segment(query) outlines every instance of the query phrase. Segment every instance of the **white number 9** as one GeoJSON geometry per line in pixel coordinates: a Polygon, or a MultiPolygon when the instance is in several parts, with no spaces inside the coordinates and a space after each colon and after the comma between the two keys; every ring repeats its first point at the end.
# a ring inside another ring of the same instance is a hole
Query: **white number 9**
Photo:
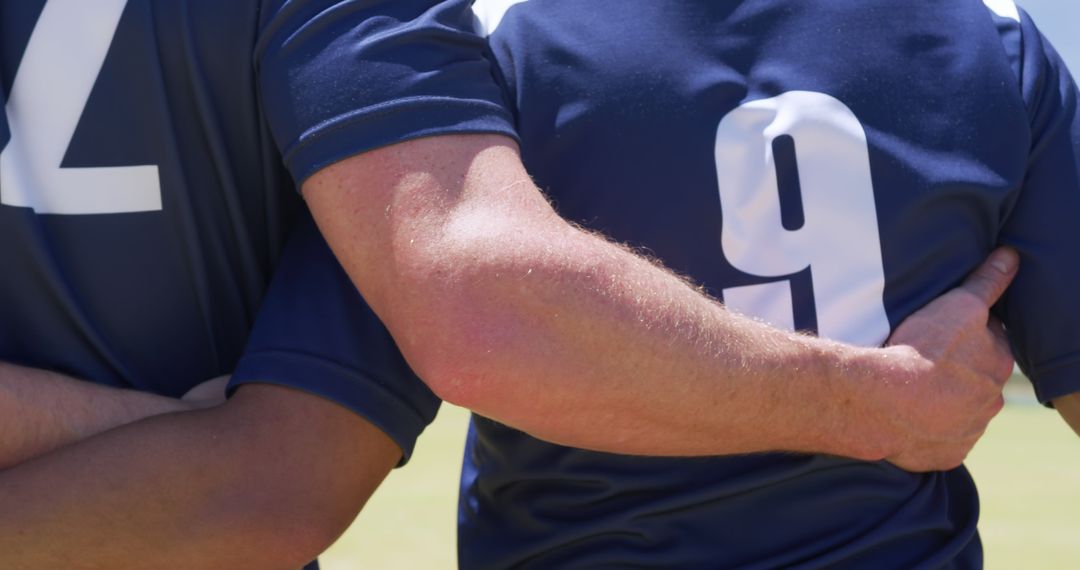
{"type": "MultiPolygon", "coordinates": [[[[721,206],[723,211],[722,250],[730,264],[740,271],[765,278],[783,278],[810,268],[819,336],[866,346],[880,345],[889,337],[890,327],[883,300],[885,282],[868,146],[864,128],[851,110],[839,100],[821,93],[794,91],[770,99],[748,102],[724,117],[718,128],[715,149],[721,206]],[[794,141],[803,217],[802,227],[787,229],[783,225],[774,142],[784,134],[794,141]]],[[[725,304],[731,308],[791,330],[794,326],[790,280],[779,279],[769,283],[723,290],[725,304]]]]}

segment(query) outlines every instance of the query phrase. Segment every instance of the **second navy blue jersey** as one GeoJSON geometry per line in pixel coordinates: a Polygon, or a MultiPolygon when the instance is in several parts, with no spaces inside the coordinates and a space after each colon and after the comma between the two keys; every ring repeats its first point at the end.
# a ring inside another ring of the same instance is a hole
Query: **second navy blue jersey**
{"type": "Polygon", "coordinates": [[[514,134],[466,6],[441,6],[436,1],[273,0],[0,0],[0,271],[0,359],[104,384],[177,397],[210,377],[233,373],[232,387],[251,382],[274,382],[317,393],[361,414],[386,431],[408,455],[418,434],[434,415],[438,402],[393,352],[390,337],[351,287],[323,288],[324,276],[340,270],[330,256],[311,258],[302,278],[290,269],[312,231],[295,184],[321,167],[356,153],[415,137],[456,131],[514,134]],[[350,313],[331,312],[292,302],[294,297],[352,303],[350,313]],[[279,277],[269,286],[298,223],[302,224],[279,277]]]}
{"type": "Polygon", "coordinates": [[[232,387],[267,381],[319,394],[364,416],[398,442],[407,458],[418,434],[433,418],[439,402],[405,365],[389,336],[322,245],[321,255],[308,255],[308,242],[318,239],[294,185],[324,165],[365,150],[419,136],[460,132],[513,132],[465,5],[445,7],[434,1],[275,0],[0,0],[0,265],[0,359],[104,384],[177,397],[208,378],[232,373],[232,387]]]}
{"type": "MultiPolygon", "coordinates": [[[[1080,323],[1077,215],[1080,211],[1080,135],[1075,84],[1058,57],[1025,14],[1009,1],[852,1],[477,0],[473,8],[516,119],[525,166],[563,216],[649,252],[735,309],[781,326],[865,346],[879,346],[905,317],[961,281],[997,244],[1012,244],[1022,255],[1021,272],[997,313],[1005,321],[1018,356],[1044,402],[1080,390],[1080,323]]],[[[487,419],[475,418],[467,445],[459,519],[460,562],[463,568],[894,568],[981,567],[976,488],[965,469],[913,475],[890,464],[793,454],[687,459],[656,459],[607,455],[549,444],[487,419]]]]}

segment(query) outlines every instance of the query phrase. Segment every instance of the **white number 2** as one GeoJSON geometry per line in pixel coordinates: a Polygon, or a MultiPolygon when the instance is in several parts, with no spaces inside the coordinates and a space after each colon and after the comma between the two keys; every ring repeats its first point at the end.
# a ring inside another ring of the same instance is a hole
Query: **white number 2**
{"type": "Polygon", "coordinates": [[[11,206],[31,208],[40,214],[80,215],[155,211],[163,208],[157,165],[84,168],[61,168],[61,164],[108,53],[127,0],[47,0],[18,69],[5,110],[12,138],[0,154],[0,203],[11,206]]]}
{"type": "Polygon", "coordinates": [[[724,255],[735,269],[760,277],[778,279],[770,283],[725,289],[723,299],[730,308],[789,329],[794,328],[791,282],[783,278],[810,268],[819,336],[866,346],[880,345],[888,338],[890,327],[883,300],[885,282],[867,139],[861,123],[847,106],[833,97],[816,92],[792,91],[771,99],[748,102],[724,117],[718,128],[715,149],[723,223],[721,239],[724,255]],[[801,228],[787,229],[783,226],[774,141],[784,135],[794,142],[803,218],[801,228]]]}

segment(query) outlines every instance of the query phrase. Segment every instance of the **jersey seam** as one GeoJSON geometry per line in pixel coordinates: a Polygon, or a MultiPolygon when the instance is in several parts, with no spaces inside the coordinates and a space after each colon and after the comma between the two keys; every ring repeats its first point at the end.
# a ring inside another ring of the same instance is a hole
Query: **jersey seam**
{"type": "MultiPolygon", "coordinates": [[[[391,114],[403,107],[419,104],[424,105],[434,105],[445,104],[449,102],[460,103],[461,99],[450,97],[439,97],[415,96],[375,105],[369,106],[336,116],[322,122],[301,134],[289,147],[283,155],[283,159],[288,163],[299,153],[308,147],[318,142],[320,138],[350,127],[360,122],[374,120],[391,114]]],[[[498,112],[501,117],[513,124],[512,119],[503,107],[495,103],[481,100],[472,100],[471,105],[498,112]]],[[[355,152],[365,152],[365,148],[355,152]]]]}

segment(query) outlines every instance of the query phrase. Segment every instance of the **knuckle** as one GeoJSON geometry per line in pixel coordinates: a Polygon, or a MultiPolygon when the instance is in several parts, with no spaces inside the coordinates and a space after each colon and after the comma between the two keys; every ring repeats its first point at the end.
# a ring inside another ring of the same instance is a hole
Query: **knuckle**
{"type": "Polygon", "coordinates": [[[999,286],[986,269],[980,269],[970,275],[960,288],[960,289],[968,294],[967,296],[982,303],[994,297],[999,286]]]}
{"type": "Polygon", "coordinates": [[[979,375],[979,380],[972,390],[975,397],[981,401],[985,401],[993,397],[999,391],[996,380],[990,372],[984,372],[979,375]]]}
{"type": "Polygon", "coordinates": [[[991,412],[992,416],[995,416],[1001,412],[1005,404],[1005,400],[1003,394],[999,393],[991,405],[991,412]]]}
{"type": "Polygon", "coordinates": [[[963,294],[958,297],[958,308],[971,316],[976,316],[984,320],[988,320],[989,316],[989,299],[993,298],[995,294],[993,285],[981,282],[976,287],[969,287],[965,286],[962,290],[963,294]]]}
{"type": "Polygon", "coordinates": [[[1015,367],[1015,360],[1011,357],[1006,357],[1000,362],[998,374],[998,378],[1004,381],[1011,377],[1015,367]]]}

